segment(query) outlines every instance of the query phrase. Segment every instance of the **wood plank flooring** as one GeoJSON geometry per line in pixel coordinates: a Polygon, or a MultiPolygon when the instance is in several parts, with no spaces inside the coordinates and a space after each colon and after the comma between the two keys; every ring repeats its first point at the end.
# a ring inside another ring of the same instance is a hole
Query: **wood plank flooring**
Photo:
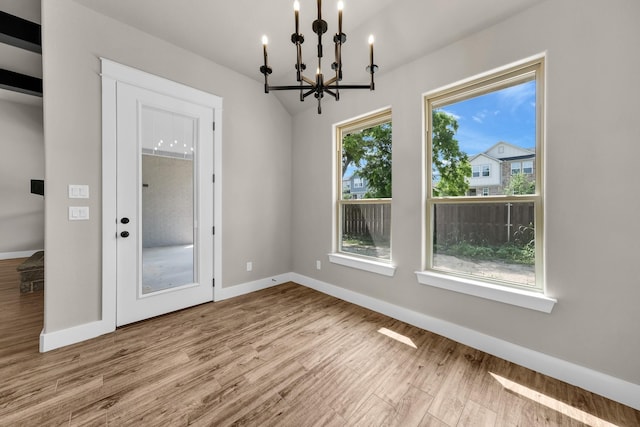
{"type": "Polygon", "coordinates": [[[640,415],[638,411],[401,322],[292,283],[221,302],[207,304],[123,327],[106,336],[43,354],[38,353],[38,337],[42,328],[43,292],[20,295],[16,267],[20,260],[0,260],[0,426],[181,426],[185,425],[212,426],[242,425],[259,426],[640,426],[640,415]]]}

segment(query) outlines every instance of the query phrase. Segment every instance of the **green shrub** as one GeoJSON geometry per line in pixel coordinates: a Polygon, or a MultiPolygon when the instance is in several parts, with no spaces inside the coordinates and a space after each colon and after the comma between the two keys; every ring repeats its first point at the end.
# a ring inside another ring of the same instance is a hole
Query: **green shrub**
{"type": "Polygon", "coordinates": [[[465,241],[461,241],[451,244],[437,244],[433,246],[436,253],[437,253],[475,260],[498,260],[513,263],[533,265],[535,262],[535,246],[532,240],[525,245],[509,244],[501,246],[494,246],[478,245],[465,241]]]}

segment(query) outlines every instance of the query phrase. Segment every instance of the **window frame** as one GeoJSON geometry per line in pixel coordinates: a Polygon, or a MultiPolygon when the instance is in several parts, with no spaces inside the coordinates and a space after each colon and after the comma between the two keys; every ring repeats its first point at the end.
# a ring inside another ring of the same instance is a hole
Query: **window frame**
{"type": "Polygon", "coordinates": [[[510,176],[513,176],[518,174],[522,172],[522,162],[518,161],[512,161],[510,164],[510,176]],[[514,168],[514,165],[517,165],[517,169],[514,168]]]}
{"type": "MultiPolygon", "coordinates": [[[[464,282],[464,289],[468,284],[497,288],[501,291],[527,293],[539,296],[544,293],[544,220],[543,216],[544,190],[544,133],[545,57],[541,56],[441,89],[425,94],[423,98],[425,151],[425,227],[423,247],[423,272],[417,272],[420,283],[429,284],[429,276],[437,276],[437,282],[452,282],[445,288],[476,295],[474,286],[469,293],[460,289],[460,284],[464,282]],[[535,161],[533,165],[536,193],[529,195],[492,195],[483,197],[479,200],[473,196],[439,197],[433,195],[432,174],[432,134],[431,130],[432,110],[532,80],[536,80],[536,128],[535,161]],[[535,286],[482,278],[468,274],[444,271],[433,267],[433,257],[434,209],[439,204],[519,203],[531,202],[534,204],[535,226],[535,286]]],[[[501,300],[498,298],[486,297],[490,299],[501,300]]]]}
{"type": "Polygon", "coordinates": [[[342,206],[349,204],[379,204],[392,205],[392,198],[350,199],[343,199],[342,188],[342,145],[343,135],[376,126],[393,121],[391,106],[381,109],[334,125],[334,183],[334,217],[333,226],[334,230],[333,237],[332,251],[329,255],[330,262],[354,268],[365,270],[387,276],[393,276],[396,268],[393,264],[392,237],[392,230],[390,234],[390,255],[389,260],[385,259],[356,254],[342,251],[341,243],[342,223],[342,206]]]}

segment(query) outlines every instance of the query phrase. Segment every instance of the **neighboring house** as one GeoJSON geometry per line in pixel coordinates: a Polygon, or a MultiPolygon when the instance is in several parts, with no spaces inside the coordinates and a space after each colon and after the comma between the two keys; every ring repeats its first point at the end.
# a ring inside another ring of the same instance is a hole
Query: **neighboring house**
{"type": "Polygon", "coordinates": [[[508,186],[512,176],[522,172],[529,180],[535,180],[535,151],[516,146],[506,142],[500,141],[484,152],[470,157],[470,162],[472,170],[472,175],[469,181],[469,186],[468,195],[488,196],[491,195],[500,195],[504,194],[504,189],[508,186]]]}
{"type": "Polygon", "coordinates": [[[365,193],[368,191],[367,180],[361,177],[356,173],[353,173],[350,177],[343,179],[343,196],[348,199],[360,199],[364,198],[365,193]]]}

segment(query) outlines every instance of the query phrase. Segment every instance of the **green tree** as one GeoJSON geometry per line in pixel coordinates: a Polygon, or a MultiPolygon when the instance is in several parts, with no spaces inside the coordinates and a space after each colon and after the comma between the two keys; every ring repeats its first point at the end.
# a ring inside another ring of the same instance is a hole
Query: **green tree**
{"type": "Polygon", "coordinates": [[[524,173],[520,172],[519,173],[512,175],[510,180],[508,184],[504,190],[504,194],[509,195],[514,195],[535,194],[535,182],[531,180],[530,181],[524,173]]]}
{"type": "Polygon", "coordinates": [[[392,156],[392,126],[390,122],[369,128],[344,136],[342,143],[342,173],[343,179],[349,165],[356,166],[358,176],[367,180],[367,192],[364,198],[392,198],[392,178],[391,174],[392,156]]]}
{"type": "Polygon", "coordinates": [[[455,117],[441,110],[433,110],[432,119],[432,162],[435,170],[433,172],[438,174],[440,178],[433,190],[434,196],[460,196],[465,195],[469,187],[469,182],[468,180],[471,176],[471,166],[469,162],[467,154],[460,150],[458,140],[454,138],[458,128],[458,124],[455,117]]]}

